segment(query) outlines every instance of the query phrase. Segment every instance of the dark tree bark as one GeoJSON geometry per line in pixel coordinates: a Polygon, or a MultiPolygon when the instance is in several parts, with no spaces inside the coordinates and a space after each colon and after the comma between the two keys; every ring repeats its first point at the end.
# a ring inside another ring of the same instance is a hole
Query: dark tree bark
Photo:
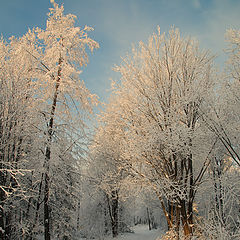
{"type": "Polygon", "coordinates": [[[113,237],[117,237],[118,235],[118,223],[119,225],[118,218],[118,204],[119,206],[118,199],[118,194],[117,190],[113,191],[112,192],[112,218],[113,216],[112,221],[113,219],[112,224],[112,233],[113,237]]]}
{"type": "Polygon", "coordinates": [[[192,234],[194,230],[193,217],[193,207],[194,195],[194,191],[193,170],[192,159],[192,155],[191,153],[188,159],[189,177],[189,189],[188,206],[188,211],[187,209],[188,216],[188,220],[190,232],[190,234],[192,234]]]}
{"type": "Polygon", "coordinates": [[[112,231],[112,235],[114,238],[118,236],[119,219],[118,213],[119,215],[119,209],[118,194],[118,190],[113,190],[111,193],[111,198],[110,200],[108,195],[107,198],[109,213],[111,221],[112,231]]]}
{"type": "Polygon", "coordinates": [[[149,230],[152,230],[151,223],[150,215],[149,210],[147,207],[147,214],[148,222],[149,230]]]}
{"type": "Polygon", "coordinates": [[[44,232],[45,240],[49,240],[51,239],[50,232],[50,219],[49,198],[49,168],[51,156],[51,145],[53,133],[54,121],[58,95],[59,91],[61,72],[61,67],[62,59],[60,56],[58,64],[59,65],[56,82],[55,89],[52,106],[51,109],[51,115],[48,126],[48,134],[47,145],[45,155],[45,166],[44,193],[44,232]]]}

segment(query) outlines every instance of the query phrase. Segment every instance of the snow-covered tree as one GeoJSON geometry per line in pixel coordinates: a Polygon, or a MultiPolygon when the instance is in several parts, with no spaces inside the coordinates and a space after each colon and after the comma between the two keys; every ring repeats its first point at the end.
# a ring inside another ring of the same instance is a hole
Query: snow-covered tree
{"type": "MultiPolygon", "coordinates": [[[[60,192],[60,185],[56,191],[57,182],[61,183],[60,179],[70,175],[69,181],[64,182],[71,188],[72,181],[71,169],[75,167],[74,161],[67,162],[67,160],[74,159],[72,153],[84,137],[84,120],[92,110],[92,104],[96,104],[96,97],[87,90],[83,82],[79,77],[81,70],[88,62],[87,47],[92,51],[98,47],[98,43],[88,37],[88,31],[94,30],[86,25],[83,29],[74,26],[76,16],[70,14],[64,15],[64,8],[52,1],[53,5],[50,11],[46,25],[46,29],[35,28],[27,32],[23,37],[11,39],[11,44],[7,45],[1,39],[1,85],[3,90],[1,94],[1,136],[7,136],[1,138],[1,191],[1,204],[9,192],[4,185],[6,181],[6,174],[8,174],[8,185],[18,185],[15,177],[16,173],[11,164],[18,164],[19,154],[32,155],[35,149],[35,156],[29,164],[25,164],[25,168],[29,170],[23,181],[34,186],[34,196],[30,197],[27,209],[34,212],[32,221],[30,221],[29,236],[32,236],[32,231],[43,216],[45,239],[49,240],[51,231],[50,226],[54,226],[54,219],[50,217],[50,212],[53,208],[52,201],[56,203],[56,192],[62,196],[66,193],[60,192]],[[27,149],[23,148],[23,139],[28,137],[28,142],[31,147],[27,149]],[[44,214],[40,213],[41,207],[43,201],[44,214]],[[31,137],[29,137],[27,127],[31,132],[31,137]],[[58,172],[59,180],[54,176],[58,172]],[[63,135],[65,139],[64,144],[62,140],[63,135]],[[58,166],[62,162],[61,168],[58,166]]],[[[0,220],[1,232],[7,239],[7,219],[3,220],[3,212],[1,212],[0,220]]]]}
{"type": "Polygon", "coordinates": [[[212,94],[215,78],[213,69],[212,56],[206,51],[200,51],[197,42],[189,38],[181,38],[178,29],[170,29],[168,36],[158,33],[151,36],[147,44],[140,42],[139,47],[132,50],[132,54],[123,59],[123,63],[115,68],[121,75],[121,82],[115,82],[112,99],[110,103],[112,108],[111,117],[106,112],[106,119],[111,119],[119,124],[119,129],[123,132],[125,145],[121,158],[125,164],[137,175],[153,187],[161,202],[169,227],[179,229],[181,219],[185,236],[192,234],[194,229],[193,216],[193,203],[198,186],[207,167],[208,157],[214,144],[206,129],[203,130],[201,119],[202,113],[205,109],[208,97],[212,94]],[[169,203],[169,210],[164,203],[164,197],[169,203]]]}
{"type": "MultiPolygon", "coordinates": [[[[93,139],[90,149],[89,157],[90,157],[92,163],[89,171],[91,171],[90,175],[93,177],[98,184],[99,191],[102,193],[103,198],[105,202],[103,209],[105,206],[105,215],[109,218],[104,220],[111,223],[111,230],[113,238],[117,236],[121,230],[122,225],[120,217],[121,206],[121,195],[124,190],[123,180],[126,176],[126,172],[119,163],[121,156],[121,147],[122,141],[119,135],[118,128],[115,128],[114,124],[99,126],[93,139]]],[[[106,225],[105,234],[109,231],[106,225]]]]}
{"type": "MultiPolygon", "coordinates": [[[[9,239],[14,237],[14,227],[21,224],[19,223],[23,220],[19,216],[22,214],[21,209],[18,213],[18,217],[15,216],[20,199],[27,201],[29,192],[22,183],[23,176],[29,175],[28,169],[26,163],[31,157],[29,153],[35,140],[34,139],[36,130],[32,127],[33,124],[38,122],[34,111],[36,102],[33,99],[34,92],[30,85],[29,67],[31,64],[22,60],[21,56],[18,54],[19,46],[19,40],[12,37],[9,43],[8,43],[1,39],[0,44],[0,57],[1,61],[0,66],[0,83],[1,87],[0,100],[0,169],[0,226],[1,230],[0,233],[1,239],[9,239]]],[[[17,228],[20,232],[21,227],[17,228]]]]}
{"type": "Polygon", "coordinates": [[[228,55],[228,59],[225,67],[225,71],[219,79],[221,79],[217,91],[217,95],[211,104],[211,114],[204,116],[205,123],[208,127],[216,136],[222,144],[226,151],[229,156],[234,161],[236,165],[240,166],[240,154],[239,123],[240,119],[239,118],[240,114],[239,109],[240,102],[239,95],[240,86],[239,82],[240,62],[240,49],[239,45],[240,37],[239,31],[231,29],[226,32],[226,38],[229,44],[228,48],[225,50],[228,55]]]}
{"type": "MultiPolygon", "coordinates": [[[[73,110],[81,109],[85,111],[91,111],[91,103],[94,97],[88,91],[85,87],[83,82],[79,80],[80,67],[86,65],[88,60],[85,46],[89,47],[91,51],[99,45],[87,36],[87,31],[92,30],[89,26],[82,29],[78,27],[74,27],[74,22],[75,16],[69,14],[65,16],[63,13],[63,6],[60,7],[54,2],[54,8],[50,9],[49,17],[47,21],[46,30],[36,29],[32,32],[31,37],[34,36],[34,42],[30,40],[25,49],[26,53],[34,56],[37,60],[36,70],[35,71],[37,80],[36,81],[44,93],[44,98],[45,112],[47,120],[46,141],[44,167],[45,168],[44,175],[44,229],[45,239],[50,239],[50,226],[51,222],[49,205],[50,193],[50,171],[52,162],[52,146],[53,138],[57,131],[58,124],[66,124],[66,119],[68,124],[71,116],[72,106],[76,105],[78,108],[73,110]],[[36,47],[33,53],[29,49],[33,43],[36,47]]],[[[73,123],[73,117],[69,122],[73,123]]],[[[79,123],[82,120],[78,119],[79,123]]]]}

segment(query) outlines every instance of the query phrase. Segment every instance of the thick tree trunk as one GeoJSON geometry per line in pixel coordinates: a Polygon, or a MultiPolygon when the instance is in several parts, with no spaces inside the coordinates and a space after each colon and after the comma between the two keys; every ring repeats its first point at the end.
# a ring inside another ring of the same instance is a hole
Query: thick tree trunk
{"type": "Polygon", "coordinates": [[[191,231],[189,225],[187,213],[187,210],[185,204],[185,200],[181,200],[181,206],[180,210],[181,214],[182,225],[183,225],[184,234],[186,237],[190,237],[191,231]]]}
{"type": "Polygon", "coordinates": [[[162,198],[157,191],[154,192],[157,194],[158,198],[160,201],[162,209],[164,213],[164,215],[166,219],[168,227],[168,229],[171,229],[172,227],[172,223],[170,219],[169,215],[166,209],[164,202],[162,198]]]}

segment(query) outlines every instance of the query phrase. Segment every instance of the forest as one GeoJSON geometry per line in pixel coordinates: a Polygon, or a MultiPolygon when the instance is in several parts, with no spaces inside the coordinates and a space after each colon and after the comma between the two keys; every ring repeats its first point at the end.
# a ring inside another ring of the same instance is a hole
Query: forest
{"type": "Polygon", "coordinates": [[[223,68],[218,68],[215,63],[215,57],[210,50],[201,49],[196,39],[182,36],[179,29],[173,27],[166,33],[160,31],[160,26],[146,41],[132,47],[132,51],[123,58],[121,64],[115,66],[114,70],[120,77],[112,80],[111,93],[107,102],[103,103],[87,89],[81,75],[88,63],[90,54],[100,47],[98,43],[90,37],[93,27],[75,27],[76,15],[64,14],[64,7],[52,1],[52,7],[49,11],[45,30],[38,27],[30,29],[24,36],[0,40],[0,240],[39,240],[119,239],[123,233],[134,234],[133,226],[146,225],[150,232],[157,228],[162,233],[157,240],[194,240],[229,240],[240,239],[240,96],[240,29],[227,29],[225,36],[228,47],[224,49],[227,59],[223,68]],[[94,125],[89,124],[95,118],[94,125]]]}

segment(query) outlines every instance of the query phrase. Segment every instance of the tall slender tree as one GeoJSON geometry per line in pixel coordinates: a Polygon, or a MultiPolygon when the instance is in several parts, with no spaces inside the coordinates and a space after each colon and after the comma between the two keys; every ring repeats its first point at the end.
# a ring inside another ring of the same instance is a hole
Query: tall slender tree
{"type": "Polygon", "coordinates": [[[87,32],[94,29],[86,26],[82,29],[74,26],[76,16],[70,14],[64,15],[64,8],[52,1],[54,7],[50,9],[45,30],[36,28],[26,34],[22,39],[22,47],[21,52],[27,58],[35,59],[32,68],[28,70],[34,75],[33,83],[38,90],[35,96],[41,104],[39,111],[44,115],[47,127],[45,131],[44,170],[41,187],[43,186],[44,222],[44,234],[46,240],[50,240],[50,224],[51,224],[49,204],[50,190],[50,178],[52,155],[52,145],[53,139],[59,129],[58,124],[67,124],[72,123],[77,115],[80,130],[83,128],[83,117],[79,113],[86,114],[86,112],[91,112],[91,104],[95,102],[97,96],[90,94],[84,85],[84,82],[79,79],[79,75],[83,66],[87,65],[88,61],[86,46],[92,51],[100,46],[95,41],[88,37],[87,32]]]}

